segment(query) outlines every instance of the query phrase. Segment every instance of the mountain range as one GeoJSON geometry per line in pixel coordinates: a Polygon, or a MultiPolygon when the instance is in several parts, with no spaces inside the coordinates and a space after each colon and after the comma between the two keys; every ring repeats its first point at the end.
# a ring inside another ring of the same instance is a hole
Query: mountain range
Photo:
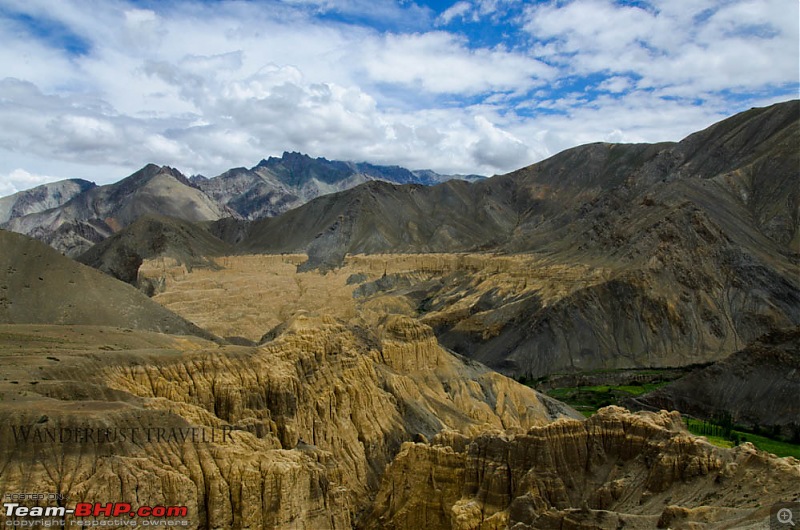
{"type": "Polygon", "coordinates": [[[201,176],[192,177],[190,181],[219,203],[228,207],[239,218],[251,220],[263,217],[273,217],[299,206],[319,196],[348,189],[367,182],[376,180],[401,184],[415,184],[434,185],[454,178],[471,181],[483,179],[479,175],[442,175],[429,170],[412,171],[398,166],[382,166],[365,163],[330,161],[324,158],[313,159],[304,154],[284,152],[281,158],[269,157],[251,169],[235,168],[209,180],[201,176]]]}
{"type": "Polygon", "coordinates": [[[79,179],[67,180],[41,186],[0,199],[0,227],[42,240],[73,258],[146,214],[166,215],[190,221],[216,220],[227,217],[250,220],[283,213],[321,195],[351,188],[365,182],[376,180],[398,183],[434,184],[454,178],[469,180],[478,180],[484,178],[476,175],[442,175],[429,170],[412,171],[396,166],[381,166],[364,163],[330,161],[323,158],[313,159],[303,154],[285,152],[281,158],[269,157],[251,169],[233,168],[211,179],[198,175],[187,178],[176,169],[150,164],[117,183],[101,186],[79,179]]]}
{"type": "Polygon", "coordinates": [[[12,219],[58,207],[80,194],[96,186],[94,183],[79,179],[71,179],[45,184],[5,197],[0,197],[0,224],[5,223],[12,219]]]}
{"type": "Polygon", "coordinates": [[[354,178],[428,178],[405,170],[327,161],[294,154],[266,160],[251,170],[233,170],[213,179],[187,179],[175,170],[151,165],[115,185],[91,187],[55,208],[10,219],[6,227],[36,236],[76,255],[93,241],[105,241],[84,252],[79,260],[135,285],[142,260],[169,255],[190,266],[208,264],[207,257],[235,253],[304,253],[309,257],[300,270],[326,270],[340,266],[347,255],[385,253],[488,252],[506,254],[526,253],[569,268],[577,263],[603,273],[579,288],[568,288],[555,299],[545,299],[537,289],[490,291],[451,276],[409,288],[409,279],[381,284],[381,295],[404,296],[448,348],[516,377],[534,378],[555,372],[651,366],[675,366],[720,360],[766,333],[800,323],[800,182],[800,103],[793,101],[743,112],[673,144],[592,144],[576,147],[513,173],[473,182],[452,179],[437,185],[401,184],[376,179],[339,192],[322,195],[280,215],[247,221],[246,216],[263,211],[268,181],[308,192],[302,199],[327,190],[322,183],[342,183],[354,178]],[[461,289],[481,295],[466,312],[452,293],[461,289]]]}
{"type": "MultiPolygon", "coordinates": [[[[180,239],[180,247],[160,249],[161,255],[202,255],[211,243],[237,253],[305,253],[309,257],[300,270],[327,270],[340,266],[346,256],[362,253],[412,253],[471,252],[536,255],[553,266],[581,264],[598,272],[594,280],[564,289],[555,299],[546,299],[538,289],[486,291],[475,278],[444,276],[422,285],[408,278],[381,284],[382,295],[403,296],[432,327],[443,345],[515,377],[533,378],[556,372],[651,366],[675,366],[719,360],[769,331],[800,324],[799,226],[800,106],[794,101],[744,112],[672,144],[592,144],[573,148],[519,171],[471,183],[455,180],[432,186],[371,181],[342,192],[322,196],[279,216],[252,221],[225,219],[180,229],[174,220],[167,228],[174,233],[203,229],[203,244],[198,237],[180,239]],[[459,304],[470,292],[480,295],[467,311],[459,304]]],[[[124,268],[124,264],[155,256],[141,236],[128,237],[123,230],[79,259],[106,271],[124,268]]],[[[120,277],[132,282],[136,270],[128,270],[120,277]]]]}
{"type": "MultiPolygon", "coordinates": [[[[444,529],[463,528],[764,528],[780,501],[798,501],[799,461],[771,455],[748,443],[724,449],[688,432],[680,413],[657,410],[665,406],[705,418],[727,412],[742,424],[794,435],[797,413],[798,333],[800,329],[800,101],[744,112],[675,143],[583,145],[507,175],[478,180],[400,184],[379,179],[317,197],[276,216],[251,219],[281,200],[266,183],[269,178],[304,201],[350,166],[291,155],[207,180],[153,164],[112,186],[70,181],[23,192],[0,203],[7,226],[34,233],[90,268],[25,235],[0,231],[0,490],[55,492],[69,504],[97,501],[186,508],[185,524],[198,528],[444,529]],[[573,409],[502,374],[529,381],[551,374],[696,365],[706,366],[637,399],[639,414],[607,406],[586,420],[573,409]]],[[[0,525],[16,516],[3,512],[0,525]]]]}

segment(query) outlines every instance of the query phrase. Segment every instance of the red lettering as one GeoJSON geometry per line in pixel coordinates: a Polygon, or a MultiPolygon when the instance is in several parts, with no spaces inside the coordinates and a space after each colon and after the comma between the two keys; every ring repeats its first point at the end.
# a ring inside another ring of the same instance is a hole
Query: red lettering
{"type": "Polygon", "coordinates": [[[91,516],[92,512],[92,504],[88,503],[77,503],[75,507],[75,511],[74,515],[77,517],[86,517],[91,516]]]}
{"type": "Polygon", "coordinates": [[[100,503],[95,503],[94,508],[93,515],[96,517],[102,514],[108,517],[112,515],[114,508],[114,503],[107,503],[105,506],[100,503]]]}
{"type": "Polygon", "coordinates": [[[188,508],[185,506],[173,506],[168,508],[167,513],[167,517],[186,517],[188,514],[188,508]]]}
{"type": "Polygon", "coordinates": [[[114,510],[113,515],[116,517],[130,512],[132,506],[128,503],[116,503],[114,506],[114,510]]]}

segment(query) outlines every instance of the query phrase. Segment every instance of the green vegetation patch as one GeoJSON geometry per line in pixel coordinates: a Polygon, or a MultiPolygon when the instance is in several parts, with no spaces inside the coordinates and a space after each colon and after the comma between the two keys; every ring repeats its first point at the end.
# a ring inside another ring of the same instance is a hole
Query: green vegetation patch
{"type": "Polygon", "coordinates": [[[619,385],[604,385],[556,388],[546,391],[547,395],[566,403],[588,417],[595,413],[602,407],[613,405],[617,405],[624,399],[638,396],[668,384],[668,380],[663,382],[619,385]]]}
{"type": "MultiPolygon", "coordinates": [[[[569,405],[588,418],[605,406],[618,405],[626,398],[636,397],[654,390],[671,382],[663,381],[647,383],[634,382],[628,384],[583,386],[555,388],[545,391],[546,394],[569,405]]],[[[713,421],[704,421],[686,417],[685,422],[688,430],[695,435],[706,437],[713,445],[728,448],[747,442],[751,443],[759,449],[782,457],[791,456],[800,459],[800,445],[781,439],[748,432],[739,426],[734,426],[729,417],[718,418],[713,421]]]]}
{"type": "Polygon", "coordinates": [[[689,431],[694,434],[706,437],[710,443],[722,447],[732,447],[746,442],[750,442],[759,449],[783,457],[790,456],[800,459],[800,445],[783,440],[769,437],[722,425],[718,422],[709,422],[687,417],[684,421],[689,431]]]}

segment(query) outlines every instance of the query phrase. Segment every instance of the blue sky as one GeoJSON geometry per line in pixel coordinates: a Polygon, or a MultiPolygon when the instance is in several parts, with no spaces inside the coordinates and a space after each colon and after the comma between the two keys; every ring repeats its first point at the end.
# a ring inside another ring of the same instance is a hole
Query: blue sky
{"type": "Polygon", "coordinates": [[[330,158],[434,169],[441,172],[496,174],[522,167],[575,145],[596,141],[645,142],[676,140],[741,110],[798,97],[800,47],[797,0],[560,0],[556,1],[474,0],[427,2],[376,0],[153,1],[147,0],[0,0],[0,196],[57,179],[78,177],[105,183],[117,180],[151,162],[209,176],[289,150],[330,158]]]}

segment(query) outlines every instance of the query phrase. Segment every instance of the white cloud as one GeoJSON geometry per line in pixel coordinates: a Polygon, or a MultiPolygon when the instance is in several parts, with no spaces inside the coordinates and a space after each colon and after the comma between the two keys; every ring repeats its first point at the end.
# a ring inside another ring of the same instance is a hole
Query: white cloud
{"type": "Polygon", "coordinates": [[[606,79],[598,85],[598,90],[614,93],[620,93],[628,91],[634,86],[634,82],[630,78],[622,76],[615,76],[606,79]]]}
{"type": "Polygon", "coordinates": [[[488,49],[470,50],[464,41],[452,34],[444,32],[431,32],[424,34],[400,35],[391,34],[368,46],[364,59],[364,67],[370,77],[376,81],[402,84],[420,88],[426,91],[436,93],[473,94],[491,91],[527,90],[554,76],[555,70],[541,62],[521,54],[498,49],[488,49]]]}
{"type": "Polygon", "coordinates": [[[483,116],[477,116],[475,120],[481,137],[472,144],[470,149],[475,160],[485,166],[492,167],[521,167],[530,163],[532,157],[528,148],[522,141],[511,134],[500,129],[483,116]]]}
{"type": "Polygon", "coordinates": [[[17,168],[4,175],[0,173],[0,197],[8,195],[43,184],[60,180],[59,178],[50,176],[33,174],[21,168],[17,168]]]}
{"type": "Polygon", "coordinates": [[[462,18],[473,9],[472,5],[466,1],[459,1],[443,12],[441,14],[437,19],[437,25],[448,25],[455,19],[462,18]]]}
{"type": "Polygon", "coordinates": [[[559,64],[569,72],[581,75],[601,73],[635,74],[641,78],[636,85],[640,88],[659,88],[662,95],[703,98],[707,93],[723,90],[749,90],[770,84],[797,83],[800,52],[798,45],[798,3],[793,0],[710,2],[676,2],[658,1],[644,7],[616,4],[609,0],[575,0],[564,4],[538,4],[527,9],[525,28],[531,36],[544,42],[537,47],[536,54],[549,61],[559,64]]]}
{"type": "Polygon", "coordinates": [[[602,140],[637,141],[675,140],[743,107],[776,98],[776,86],[791,94],[798,82],[798,5],[796,0],[653,0],[632,5],[600,0],[525,3],[518,0],[463,0],[454,3],[436,19],[431,9],[408,1],[322,0],[149,3],[149,10],[126,0],[112,0],[91,5],[78,0],[5,0],[6,10],[48,20],[86,49],[76,54],[11,17],[0,16],[0,62],[4,67],[0,90],[0,190],[12,190],[11,173],[21,168],[33,174],[88,178],[102,182],[117,180],[151,161],[210,175],[292,149],[330,158],[363,160],[450,172],[493,173],[508,171],[579,143],[602,140]],[[468,35],[446,31],[458,19],[477,24],[503,23],[503,31],[525,35],[493,45],[477,45],[468,35]]]}
{"type": "Polygon", "coordinates": [[[477,23],[488,17],[492,20],[497,21],[502,15],[506,15],[510,7],[521,4],[521,0],[475,0],[469,1],[463,0],[454,4],[438,16],[435,23],[440,26],[448,26],[453,20],[460,19],[473,23],[477,23]]]}

